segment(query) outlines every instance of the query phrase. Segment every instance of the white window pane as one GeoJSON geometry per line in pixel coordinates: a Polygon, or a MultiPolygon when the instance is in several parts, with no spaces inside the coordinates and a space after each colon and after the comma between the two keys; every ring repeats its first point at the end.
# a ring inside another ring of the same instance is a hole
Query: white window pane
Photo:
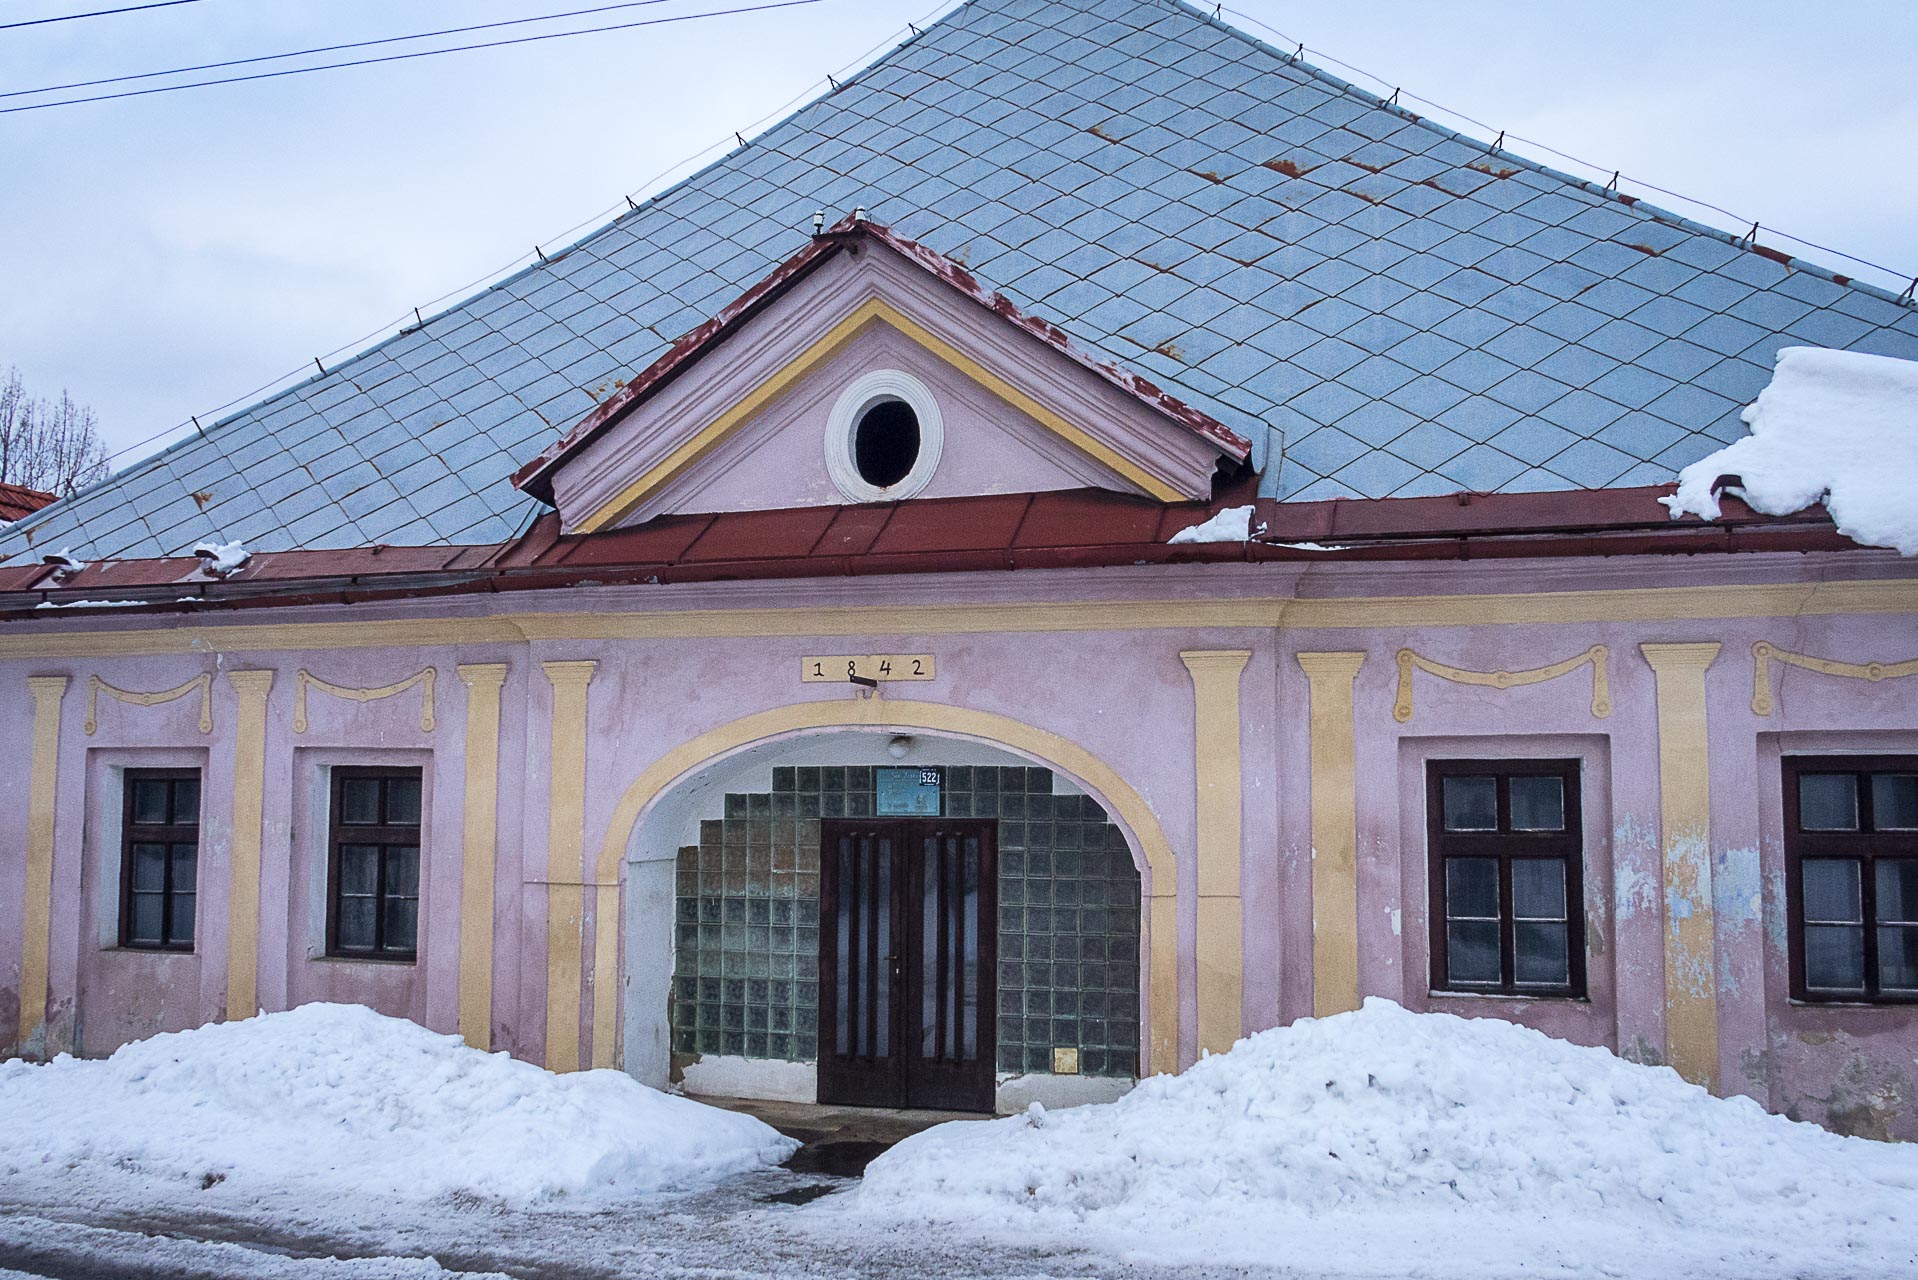
{"type": "Polygon", "coordinates": [[[1804,904],[1803,917],[1807,922],[1852,923],[1862,922],[1860,887],[1860,863],[1854,859],[1804,859],[1801,865],[1804,904]]]}
{"type": "Polygon", "coordinates": [[[1517,831],[1562,831],[1565,826],[1564,780],[1557,776],[1513,776],[1509,782],[1509,793],[1511,829],[1517,831]]]}
{"type": "Polygon", "coordinates": [[[1808,988],[1836,992],[1862,992],[1864,988],[1863,928],[1854,926],[1808,925],[1805,930],[1805,980],[1808,988]]]}
{"type": "Polygon", "coordinates": [[[1443,828],[1450,831],[1497,830],[1496,779],[1492,777],[1447,776],[1442,781],[1443,828]]]}
{"type": "Polygon", "coordinates": [[[1852,774],[1804,774],[1799,777],[1800,828],[1809,831],[1841,831],[1856,830],[1858,826],[1857,777],[1852,774]]]}

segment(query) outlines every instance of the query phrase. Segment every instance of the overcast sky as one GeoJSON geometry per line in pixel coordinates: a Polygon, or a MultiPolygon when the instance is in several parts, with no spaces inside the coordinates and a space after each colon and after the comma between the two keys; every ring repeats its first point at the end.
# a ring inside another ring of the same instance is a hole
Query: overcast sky
{"type": "MultiPolygon", "coordinates": [[[[98,409],[110,447],[119,449],[248,393],[545,244],[689,156],[758,120],[946,5],[929,0],[818,0],[810,4],[501,49],[0,116],[0,369],[16,364],[34,392],[67,390],[98,409]]],[[[1918,274],[1918,99],[1909,90],[1918,55],[1918,4],[1893,0],[1235,0],[1225,16],[1263,37],[1235,8],[1326,54],[1479,119],[1839,249],[1918,274]]],[[[0,92],[594,6],[600,0],[195,0],[164,9],[0,31],[0,92]]],[[[663,0],[562,25],[593,25],[736,7],[765,0],[663,0]]],[[[0,0],[0,23],[112,7],[131,0],[0,0]]]]}

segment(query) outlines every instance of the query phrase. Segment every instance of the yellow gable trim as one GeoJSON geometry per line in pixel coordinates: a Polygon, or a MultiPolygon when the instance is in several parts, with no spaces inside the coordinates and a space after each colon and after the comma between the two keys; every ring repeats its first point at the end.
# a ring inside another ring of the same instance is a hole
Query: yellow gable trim
{"type": "Polygon", "coordinates": [[[614,526],[650,496],[709,453],[774,400],[838,352],[869,323],[884,323],[966,376],[1162,502],[1187,501],[1187,497],[994,374],[881,299],[864,302],[805,351],[692,436],[618,494],[573,525],[574,533],[592,533],[614,526]]]}

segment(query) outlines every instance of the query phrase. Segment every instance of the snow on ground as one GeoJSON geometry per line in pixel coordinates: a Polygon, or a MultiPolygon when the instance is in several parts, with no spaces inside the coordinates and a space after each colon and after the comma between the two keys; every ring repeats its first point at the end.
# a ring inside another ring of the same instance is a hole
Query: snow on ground
{"type": "Polygon", "coordinates": [[[1918,1146],[1876,1145],[1770,1115],[1746,1098],[1716,1099],[1665,1068],[1642,1067],[1499,1020],[1412,1013],[1374,998],[1361,1011],[1263,1032],[1175,1077],[1153,1077],[1117,1103],[936,1128],[906,1140],[875,1162],[845,1211],[874,1219],[921,1220],[1099,1243],[1130,1258],[1278,1264],[1308,1274],[1423,1276],[1541,1275],[1918,1276],[1918,1146]]]}
{"type": "Polygon", "coordinates": [[[1721,513],[1711,486],[1720,475],[1737,475],[1743,483],[1731,490],[1761,514],[1788,515],[1823,500],[1840,532],[1866,545],[1893,547],[1906,556],[1918,555],[1918,362],[1864,353],[1788,346],[1779,351],[1772,381],[1742,416],[1752,433],[1683,469],[1676,494],[1664,500],[1674,519],[1689,512],[1713,520],[1721,513]]]}
{"type": "Polygon", "coordinates": [[[105,1060],[0,1063],[0,1182],[57,1172],[182,1184],[240,1194],[267,1187],[318,1186],[330,1191],[425,1200],[454,1194],[517,1207],[613,1197],[710,1182],[783,1160],[796,1145],[758,1120],[655,1091],[618,1072],[603,1069],[561,1076],[359,1006],[311,1003],[291,1011],[165,1035],[127,1045],[105,1060]]]}

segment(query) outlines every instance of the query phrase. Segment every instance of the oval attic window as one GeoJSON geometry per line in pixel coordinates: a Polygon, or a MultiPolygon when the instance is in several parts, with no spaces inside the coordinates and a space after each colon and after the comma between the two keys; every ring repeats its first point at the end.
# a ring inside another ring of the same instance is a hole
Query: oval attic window
{"type": "Polygon", "coordinates": [[[861,478],[876,489],[889,489],[909,475],[918,459],[921,443],[919,420],[911,405],[902,400],[887,398],[873,403],[861,413],[854,433],[853,450],[855,466],[861,478]]]}
{"type": "Polygon", "coordinates": [[[844,498],[854,503],[894,502],[912,498],[927,488],[940,462],[945,440],[940,407],[928,387],[912,375],[895,368],[869,371],[842,390],[829,416],[823,441],[826,466],[832,483],[844,498]]]}

